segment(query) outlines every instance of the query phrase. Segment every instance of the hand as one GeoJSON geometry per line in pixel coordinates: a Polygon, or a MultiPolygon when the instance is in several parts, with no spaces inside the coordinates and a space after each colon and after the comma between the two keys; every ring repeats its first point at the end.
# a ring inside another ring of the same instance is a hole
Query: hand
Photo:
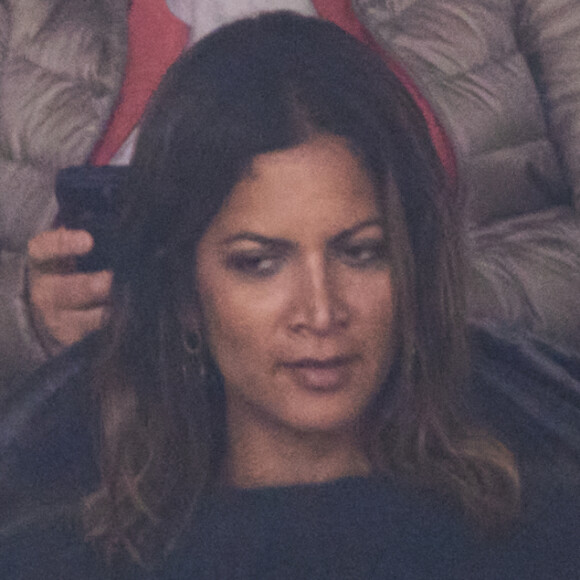
{"type": "Polygon", "coordinates": [[[108,302],[113,274],[109,271],[81,273],[75,271],[75,258],[87,253],[92,249],[94,242],[90,234],[82,230],[70,230],[60,228],[56,230],[45,231],[28,242],[28,293],[31,316],[43,346],[52,356],[81,339],[86,335],[102,326],[109,314],[108,302]]]}

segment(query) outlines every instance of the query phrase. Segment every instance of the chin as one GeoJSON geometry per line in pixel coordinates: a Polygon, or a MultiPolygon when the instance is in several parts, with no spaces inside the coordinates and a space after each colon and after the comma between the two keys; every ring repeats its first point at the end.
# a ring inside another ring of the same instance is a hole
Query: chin
{"type": "Polygon", "coordinates": [[[286,427],[299,433],[307,434],[330,435],[338,435],[357,431],[361,421],[361,417],[362,413],[353,413],[352,408],[348,409],[332,409],[330,405],[326,405],[324,409],[316,410],[311,405],[308,409],[298,410],[281,419],[280,423],[285,425],[286,427]]]}

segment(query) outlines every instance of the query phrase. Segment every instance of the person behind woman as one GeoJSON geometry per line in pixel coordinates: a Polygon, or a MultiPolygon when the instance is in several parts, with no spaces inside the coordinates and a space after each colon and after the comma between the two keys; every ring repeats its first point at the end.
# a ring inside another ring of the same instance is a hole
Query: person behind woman
{"type": "MultiPolygon", "coordinates": [[[[84,539],[77,546],[85,559],[93,545],[99,562],[135,562],[154,567],[155,577],[352,578],[478,577],[475,559],[489,536],[509,528],[518,514],[519,480],[513,457],[499,442],[467,422],[460,398],[468,367],[460,247],[451,190],[420,112],[381,59],[333,24],[288,13],[275,13],[234,23],[203,40],[170,69],[147,114],[123,200],[122,250],[115,266],[111,319],[99,336],[88,404],[98,406],[96,429],[86,436],[96,444],[99,476],[81,502],[84,539]]],[[[71,557],[69,537],[65,560],[51,557],[59,578],[78,577],[82,559],[71,557]]],[[[41,551],[24,541],[22,568],[42,565],[41,551]]],[[[97,577],[95,562],[87,567],[87,577],[97,577]]]]}

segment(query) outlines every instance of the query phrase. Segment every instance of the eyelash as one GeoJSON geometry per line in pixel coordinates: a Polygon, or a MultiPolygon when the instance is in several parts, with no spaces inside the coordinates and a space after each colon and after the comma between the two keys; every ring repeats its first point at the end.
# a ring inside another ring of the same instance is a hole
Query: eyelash
{"type": "Polygon", "coordinates": [[[345,245],[337,249],[336,253],[340,255],[342,254],[350,265],[359,268],[374,267],[386,262],[387,258],[387,249],[384,240],[366,240],[359,242],[345,245]]]}
{"type": "Polygon", "coordinates": [[[261,253],[241,252],[228,256],[227,261],[227,266],[231,269],[247,275],[259,278],[267,277],[277,272],[280,268],[283,258],[278,256],[266,255],[261,253]]]}
{"type": "MultiPolygon", "coordinates": [[[[352,268],[363,269],[382,266],[387,260],[386,243],[382,240],[366,240],[362,242],[341,245],[333,249],[332,254],[352,268]]],[[[266,278],[275,274],[281,269],[286,256],[282,255],[263,253],[259,251],[253,252],[241,251],[229,255],[226,260],[227,267],[242,274],[256,278],[266,278]]]]}

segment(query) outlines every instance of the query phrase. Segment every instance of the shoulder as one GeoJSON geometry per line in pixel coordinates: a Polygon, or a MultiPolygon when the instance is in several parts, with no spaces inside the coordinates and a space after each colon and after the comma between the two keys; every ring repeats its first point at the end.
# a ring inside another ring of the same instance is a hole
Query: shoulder
{"type": "Polygon", "coordinates": [[[511,533],[500,541],[482,546],[481,567],[489,574],[483,578],[503,578],[502,572],[509,569],[518,570],[517,578],[576,578],[580,569],[580,420],[580,354],[520,328],[480,325],[471,329],[472,371],[469,395],[471,410],[477,419],[492,431],[514,454],[520,471],[522,490],[522,514],[511,533]]]}
{"type": "Polygon", "coordinates": [[[84,543],[77,511],[70,506],[59,505],[39,508],[16,526],[0,528],[0,576],[5,580],[36,580],[40,578],[48,580],[75,580],[79,578],[86,580],[106,580],[110,577],[99,559],[88,544],[84,543]]]}
{"type": "Polygon", "coordinates": [[[0,550],[0,578],[8,580],[35,580],[39,578],[66,580],[80,578],[105,580],[106,576],[100,569],[100,561],[84,541],[79,509],[81,498],[94,489],[99,476],[94,453],[93,428],[96,414],[90,398],[88,379],[90,355],[95,337],[90,337],[38,370],[7,399],[3,400],[0,409],[0,550]]]}
{"type": "Polygon", "coordinates": [[[8,398],[2,400],[0,415],[0,510],[3,514],[0,530],[14,526],[15,522],[25,521],[36,512],[37,507],[55,506],[76,500],[93,488],[99,475],[94,454],[93,434],[97,415],[94,411],[89,390],[88,371],[93,338],[90,337],[37,371],[8,398]]]}
{"type": "Polygon", "coordinates": [[[548,485],[556,482],[572,484],[580,482],[580,354],[519,328],[507,328],[489,325],[472,327],[471,337],[472,369],[468,393],[471,410],[477,419],[485,424],[515,453],[524,474],[535,480],[545,480],[548,485]]]}

